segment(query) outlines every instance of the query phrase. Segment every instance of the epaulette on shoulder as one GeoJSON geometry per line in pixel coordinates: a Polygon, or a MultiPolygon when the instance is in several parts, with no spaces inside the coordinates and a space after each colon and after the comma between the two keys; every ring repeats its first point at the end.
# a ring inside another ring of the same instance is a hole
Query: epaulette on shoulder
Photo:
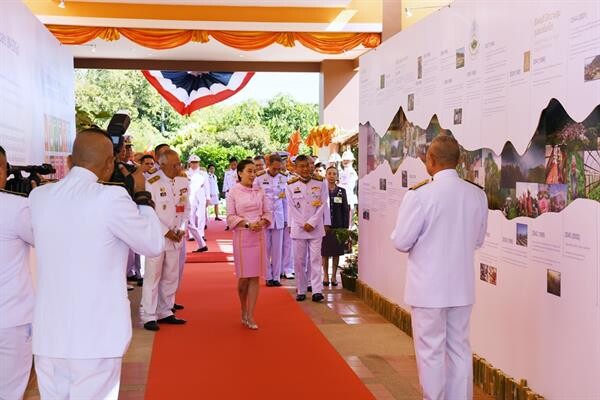
{"type": "Polygon", "coordinates": [[[409,190],[416,190],[421,187],[429,183],[431,181],[428,179],[426,179],[409,188],[409,190]]]}
{"type": "Polygon", "coordinates": [[[311,178],[318,181],[322,181],[325,179],[322,176],[318,175],[313,175],[311,178]]]}
{"type": "Polygon", "coordinates": [[[156,173],[158,170],[158,169],[154,167],[150,169],[147,173],[151,175],[156,173]]]}
{"type": "Polygon", "coordinates": [[[99,180],[97,182],[103,185],[116,186],[122,187],[125,188],[125,185],[123,183],[117,182],[110,182],[99,180]]]}
{"type": "Polygon", "coordinates": [[[152,184],[159,180],[160,179],[160,175],[155,175],[151,177],[148,180],[147,179],[148,183],[152,184]]]}
{"type": "Polygon", "coordinates": [[[294,177],[292,178],[289,180],[288,180],[287,184],[292,184],[298,181],[299,181],[300,178],[298,177],[294,177]]]}
{"type": "Polygon", "coordinates": [[[279,173],[282,175],[286,177],[290,175],[289,174],[287,171],[280,171],[279,173]]]}
{"type": "Polygon", "coordinates": [[[477,187],[482,190],[484,190],[484,188],[478,184],[469,180],[465,179],[462,179],[465,181],[477,187]]]}
{"type": "Polygon", "coordinates": [[[257,171],[256,176],[261,176],[265,174],[266,172],[266,170],[262,170],[258,172],[257,171]]]}
{"type": "Polygon", "coordinates": [[[11,191],[3,189],[0,189],[1,194],[2,193],[5,193],[10,195],[14,195],[27,198],[28,196],[28,195],[23,193],[11,191]]]}

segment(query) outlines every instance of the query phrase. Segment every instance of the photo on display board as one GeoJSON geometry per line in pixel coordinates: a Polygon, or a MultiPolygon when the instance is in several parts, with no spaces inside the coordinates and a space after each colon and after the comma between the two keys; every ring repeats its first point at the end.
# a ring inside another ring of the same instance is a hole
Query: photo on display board
{"type": "Polygon", "coordinates": [[[493,285],[497,285],[497,268],[483,263],[480,263],[480,280],[489,283],[493,285]]]}
{"type": "Polygon", "coordinates": [[[561,273],[555,270],[547,269],[547,293],[552,294],[559,297],[561,296],[561,273]]]}
{"type": "Polygon", "coordinates": [[[527,247],[528,243],[528,226],[525,224],[517,223],[516,226],[516,244],[520,246],[527,247]]]}
{"type": "MultiPolygon", "coordinates": [[[[519,154],[511,143],[507,142],[499,155],[487,148],[466,152],[461,146],[461,160],[456,170],[462,178],[482,186],[485,190],[489,208],[501,210],[506,218],[511,219],[521,216],[535,218],[547,212],[560,212],[576,199],[588,199],[600,201],[600,106],[596,107],[584,121],[578,123],[571,119],[559,101],[553,98],[542,112],[535,132],[524,154],[519,154]]],[[[368,168],[374,168],[387,160],[394,175],[406,157],[417,158],[423,161],[429,145],[438,134],[452,135],[451,131],[442,128],[435,114],[426,129],[416,126],[408,120],[402,108],[400,107],[384,137],[379,138],[369,125],[361,125],[361,132],[366,132],[369,145],[368,168]]]]}
{"type": "Polygon", "coordinates": [[[423,66],[422,65],[422,56],[419,56],[417,59],[417,79],[422,79],[423,66]]]}
{"type": "Polygon", "coordinates": [[[369,210],[363,210],[362,216],[363,218],[363,220],[369,220],[370,218],[370,214],[369,210]]]}
{"type": "Polygon", "coordinates": [[[464,67],[465,65],[465,49],[466,48],[462,47],[456,50],[456,69],[459,69],[464,67]]]}
{"type": "Polygon", "coordinates": [[[379,189],[382,191],[386,191],[387,189],[387,180],[384,178],[380,178],[379,181],[379,189]]]}
{"type": "Polygon", "coordinates": [[[454,110],[454,117],[453,122],[454,120],[454,125],[458,125],[462,124],[462,108],[457,108],[455,109],[454,110]]]}
{"type": "Polygon", "coordinates": [[[412,93],[410,94],[408,94],[407,101],[407,110],[409,111],[413,111],[414,109],[414,94],[412,93]]]}
{"type": "Polygon", "coordinates": [[[366,134],[367,140],[367,174],[376,169],[382,162],[384,158],[380,156],[379,152],[380,148],[380,139],[374,128],[368,122],[365,124],[361,124],[359,127],[359,135],[364,137],[366,134]]]}
{"type": "Polygon", "coordinates": [[[408,172],[405,170],[403,170],[402,173],[402,187],[408,187],[408,172]]]}
{"type": "Polygon", "coordinates": [[[383,74],[381,75],[380,76],[380,89],[386,88],[385,87],[385,75],[383,74]]]}
{"type": "Polygon", "coordinates": [[[587,58],[584,62],[584,81],[587,82],[595,80],[600,79],[600,55],[595,55],[597,56],[587,58]]]}
{"type": "Polygon", "coordinates": [[[529,72],[531,68],[531,53],[530,51],[526,51],[525,53],[524,51],[523,68],[523,72],[529,72]]]}

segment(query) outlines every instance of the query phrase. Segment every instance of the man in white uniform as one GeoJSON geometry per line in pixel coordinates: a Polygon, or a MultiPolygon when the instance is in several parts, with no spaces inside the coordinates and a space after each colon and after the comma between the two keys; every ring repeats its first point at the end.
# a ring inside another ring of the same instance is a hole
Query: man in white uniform
{"type": "Polygon", "coordinates": [[[194,239],[198,245],[198,249],[193,252],[204,252],[209,250],[204,239],[204,235],[206,222],[206,208],[210,201],[210,188],[208,179],[208,175],[198,172],[190,178],[190,213],[188,226],[188,230],[190,234],[194,239]]]}
{"type": "Polygon", "coordinates": [[[266,240],[268,259],[266,275],[266,286],[281,286],[280,280],[282,260],[284,222],[284,204],[285,192],[287,184],[287,177],[280,173],[281,163],[281,158],[277,155],[271,155],[269,158],[269,168],[258,173],[253,183],[254,187],[263,189],[267,198],[271,201],[272,205],[273,220],[266,231],[266,240]]]}
{"type": "MultiPolygon", "coordinates": [[[[223,192],[223,197],[227,199],[227,194],[230,189],[237,183],[237,158],[233,157],[229,159],[229,169],[224,173],[223,186],[222,188],[223,192]]],[[[227,225],[226,230],[229,230],[229,227],[227,225]]]]}
{"type": "Polygon", "coordinates": [[[358,199],[355,193],[356,184],[358,180],[358,175],[353,166],[354,156],[350,150],[346,150],[342,155],[342,169],[339,174],[339,186],[346,190],[347,199],[350,210],[350,218],[349,216],[350,225],[353,226],[353,216],[355,215],[358,199]]]}
{"type": "Polygon", "coordinates": [[[219,200],[220,202],[219,196],[220,196],[218,184],[218,180],[215,174],[215,164],[208,164],[208,169],[207,171],[209,184],[211,201],[210,202],[214,207],[215,217],[215,221],[221,221],[221,218],[219,216],[219,200]]]}
{"type": "Polygon", "coordinates": [[[113,147],[110,138],[101,129],[95,128],[78,133],[73,146],[72,160],[74,167],[62,181],[35,188],[29,198],[37,264],[37,286],[33,325],[33,349],[38,385],[42,399],[118,399],[121,363],[131,338],[131,315],[124,276],[129,248],[146,256],[156,256],[163,250],[164,240],[159,221],[153,209],[150,194],[144,191],[144,180],[141,171],[134,173],[134,202],[124,187],[117,185],[103,185],[101,181],[111,178],[114,166],[113,147]],[[82,286],[78,276],[86,276],[86,284],[82,286]]]}
{"type": "MultiPolygon", "coordinates": [[[[290,235],[290,229],[287,205],[287,196],[283,200],[284,222],[282,253],[282,277],[289,279],[294,279],[294,270],[292,248],[292,243],[290,235]]],[[[289,181],[290,175],[287,170],[287,164],[289,153],[283,151],[278,153],[282,160],[280,173],[285,176],[289,181]]]]}
{"type": "Polygon", "coordinates": [[[253,162],[255,165],[255,170],[257,175],[266,171],[266,161],[264,156],[260,155],[257,155],[253,157],[253,162]]]}
{"type": "Polygon", "coordinates": [[[286,191],[286,195],[288,203],[288,214],[290,218],[291,234],[294,258],[297,294],[296,301],[305,301],[308,284],[304,269],[307,264],[312,290],[312,300],[318,302],[323,300],[322,289],[323,270],[321,263],[321,247],[322,239],[330,225],[329,198],[328,188],[322,178],[310,175],[309,157],[301,155],[295,159],[296,170],[300,177],[289,179],[286,191]]]}
{"type": "Polygon", "coordinates": [[[460,179],[455,169],[460,155],[458,143],[451,136],[438,136],[432,142],[426,156],[426,167],[433,180],[429,183],[424,182],[414,187],[405,195],[399,211],[396,226],[391,236],[395,249],[409,253],[405,293],[405,302],[412,306],[412,327],[420,381],[425,399],[439,400],[472,399],[472,355],[469,342],[469,323],[474,297],[474,251],[483,244],[486,232],[488,210],[485,192],[476,185],[460,179]]]}
{"type": "Polygon", "coordinates": [[[21,399],[25,391],[29,378],[32,362],[31,324],[33,318],[34,294],[31,276],[29,270],[29,252],[33,242],[29,204],[26,195],[10,192],[4,190],[8,174],[6,153],[0,145],[0,215],[0,399],[21,399]]]}
{"type": "Polygon", "coordinates": [[[159,330],[159,323],[173,324],[178,325],[183,324],[187,321],[175,317],[172,310],[175,304],[175,294],[178,287],[179,277],[179,265],[181,246],[184,245],[185,227],[190,212],[189,201],[189,184],[188,179],[180,176],[181,164],[178,153],[170,149],[162,152],[159,159],[160,169],[146,181],[146,190],[151,193],[160,222],[162,232],[166,239],[164,251],[159,256],[146,258],[145,273],[141,304],[142,308],[141,318],[145,329],[155,331],[159,330]]]}

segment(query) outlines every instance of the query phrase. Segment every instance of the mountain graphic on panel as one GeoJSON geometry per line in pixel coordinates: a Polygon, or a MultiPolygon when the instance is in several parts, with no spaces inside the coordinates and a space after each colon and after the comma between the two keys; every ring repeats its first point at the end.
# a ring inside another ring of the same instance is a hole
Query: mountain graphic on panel
{"type": "MultiPolygon", "coordinates": [[[[561,211],[571,202],[579,198],[600,201],[600,106],[596,107],[585,120],[579,123],[572,120],[559,101],[553,98],[542,112],[536,130],[524,154],[518,154],[511,142],[507,142],[499,156],[487,148],[471,151],[467,151],[461,147],[461,158],[457,170],[460,176],[483,187],[487,193],[489,208],[501,210],[507,218],[511,219],[519,216],[536,217],[544,213],[561,211]]],[[[369,123],[360,126],[361,132],[367,135],[367,174],[386,161],[394,174],[407,156],[424,160],[424,156],[432,139],[439,134],[452,135],[451,131],[441,127],[435,114],[426,129],[410,123],[400,107],[384,136],[379,136],[369,123]]]]}

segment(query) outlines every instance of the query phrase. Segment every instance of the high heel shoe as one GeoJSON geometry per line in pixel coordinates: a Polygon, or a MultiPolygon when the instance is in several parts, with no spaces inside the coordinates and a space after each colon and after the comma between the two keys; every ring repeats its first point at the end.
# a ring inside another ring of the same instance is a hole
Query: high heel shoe
{"type": "Polygon", "coordinates": [[[255,322],[251,322],[248,320],[246,320],[246,325],[249,329],[254,330],[258,330],[258,326],[255,322]]]}
{"type": "Polygon", "coordinates": [[[242,325],[247,326],[248,323],[247,318],[245,315],[242,315],[241,320],[242,325]]]}

